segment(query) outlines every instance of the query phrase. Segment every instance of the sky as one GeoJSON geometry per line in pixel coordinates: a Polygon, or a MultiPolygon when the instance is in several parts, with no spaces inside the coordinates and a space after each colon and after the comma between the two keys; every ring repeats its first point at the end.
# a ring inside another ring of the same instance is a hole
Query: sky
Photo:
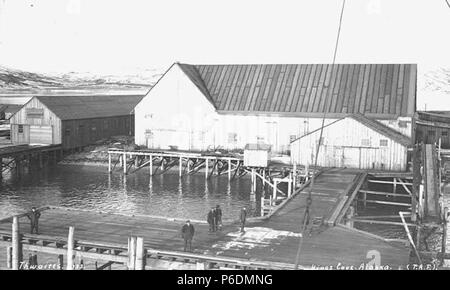
{"type": "MultiPolygon", "coordinates": [[[[328,63],[332,62],[342,0],[159,0],[0,0],[0,65],[31,71],[48,73],[78,71],[105,74],[118,74],[144,68],[164,69],[176,61],[200,64],[235,63],[328,63]]],[[[336,63],[418,63],[419,78],[431,71],[441,68],[450,68],[450,9],[443,0],[346,0],[339,46],[336,59],[336,63]]],[[[423,90],[418,96],[418,107],[422,109],[426,102],[428,110],[445,104],[450,111],[450,96],[441,92],[423,90]]]]}

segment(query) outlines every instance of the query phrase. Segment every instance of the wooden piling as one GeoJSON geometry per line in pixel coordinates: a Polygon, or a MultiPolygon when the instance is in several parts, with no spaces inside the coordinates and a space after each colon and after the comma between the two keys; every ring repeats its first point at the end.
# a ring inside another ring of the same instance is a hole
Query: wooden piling
{"type": "Polygon", "coordinates": [[[442,254],[440,263],[443,267],[445,261],[444,260],[445,255],[446,251],[447,232],[447,223],[448,213],[448,209],[446,206],[443,211],[443,215],[442,228],[443,226],[442,239],[441,252],[442,254]]]}
{"type": "Polygon", "coordinates": [[[58,266],[60,270],[63,270],[64,264],[64,255],[58,255],[58,266]]]}
{"type": "Polygon", "coordinates": [[[288,197],[290,197],[292,193],[292,171],[289,175],[288,188],[288,197]]]}
{"type": "Polygon", "coordinates": [[[123,172],[125,176],[127,173],[127,162],[126,153],[124,153],[123,156],[123,172]]]}
{"type": "Polygon", "coordinates": [[[12,231],[12,269],[14,270],[18,270],[19,268],[21,253],[20,241],[19,224],[19,220],[17,216],[13,216],[12,231]]]}
{"type": "Polygon", "coordinates": [[[135,269],[136,257],[136,245],[137,241],[136,237],[130,237],[128,240],[128,264],[127,266],[128,270],[133,270],[135,269]]]}
{"type": "Polygon", "coordinates": [[[205,179],[208,179],[208,174],[209,166],[208,162],[209,162],[208,158],[206,158],[205,161],[205,179]]]}
{"type": "Polygon", "coordinates": [[[108,172],[111,173],[112,172],[111,165],[111,158],[112,158],[110,153],[108,153],[108,172]]]}
{"type": "Polygon", "coordinates": [[[72,227],[69,227],[69,231],[67,245],[67,270],[73,270],[74,268],[74,257],[75,259],[74,252],[74,227],[70,226],[72,227]]]}
{"type": "Polygon", "coordinates": [[[13,247],[9,246],[7,248],[7,268],[10,269],[12,268],[12,248],[13,247]]]}
{"type": "Polygon", "coordinates": [[[149,168],[150,176],[154,175],[153,174],[153,157],[150,153],[149,168]]]}
{"type": "Polygon", "coordinates": [[[228,159],[228,180],[231,180],[231,168],[232,162],[231,164],[231,159],[228,159]]]}
{"type": "Polygon", "coordinates": [[[137,237],[136,240],[136,255],[135,270],[144,270],[145,268],[145,252],[143,238],[141,237],[137,237]]]}
{"type": "Polygon", "coordinates": [[[180,157],[179,160],[179,175],[181,178],[182,174],[182,157],[180,157]]]}

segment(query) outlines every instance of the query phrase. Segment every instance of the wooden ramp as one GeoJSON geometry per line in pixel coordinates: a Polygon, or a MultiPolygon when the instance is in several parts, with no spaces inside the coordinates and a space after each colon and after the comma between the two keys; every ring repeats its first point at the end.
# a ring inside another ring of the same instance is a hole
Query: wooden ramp
{"type": "MultiPolygon", "coordinates": [[[[334,226],[334,221],[342,214],[341,210],[345,210],[349,195],[355,190],[355,186],[359,181],[357,177],[360,172],[348,170],[335,170],[322,173],[316,179],[312,194],[311,223],[315,223],[304,236],[300,259],[300,265],[307,267],[317,266],[334,267],[340,264],[357,268],[364,264],[386,266],[396,269],[406,265],[409,261],[410,250],[406,245],[389,243],[380,237],[340,225],[334,226]]],[[[241,256],[242,252],[251,257],[263,257],[267,260],[277,261],[294,264],[298,248],[308,189],[307,187],[267,220],[255,222],[248,226],[247,232],[239,238],[233,232],[234,238],[228,243],[225,238],[218,244],[218,248],[224,248],[223,255],[234,256],[241,256]],[[251,237],[257,235],[255,228],[262,232],[266,232],[267,239],[251,237]],[[256,239],[259,245],[252,244],[256,239]]]]}

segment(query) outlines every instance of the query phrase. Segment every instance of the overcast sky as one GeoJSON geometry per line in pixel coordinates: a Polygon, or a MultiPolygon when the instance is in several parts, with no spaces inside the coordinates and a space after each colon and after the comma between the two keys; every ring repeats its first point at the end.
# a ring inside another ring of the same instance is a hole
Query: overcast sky
{"type": "MultiPolygon", "coordinates": [[[[0,0],[0,65],[38,72],[90,71],[96,73],[116,74],[138,68],[163,68],[175,61],[197,63],[331,63],[342,0],[268,0],[168,0],[152,1],[122,0],[0,0]]],[[[341,63],[419,63],[419,76],[441,67],[450,67],[450,9],[443,0],[346,0],[341,37],[336,62],[341,63]]],[[[450,97],[445,98],[442,93],[427,91],[418,96],[420,109],[426,101],[429,107],[447,105],[450,111],[450,97]]]]}

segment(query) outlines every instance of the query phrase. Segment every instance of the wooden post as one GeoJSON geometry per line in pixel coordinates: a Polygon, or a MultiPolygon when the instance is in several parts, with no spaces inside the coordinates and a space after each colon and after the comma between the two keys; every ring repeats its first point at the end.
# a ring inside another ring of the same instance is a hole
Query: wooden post
{"type": "MultiPolygon", "coordinates": [[[[273,193],[272,197],[273,195],[273,202],[275,203],[277,199],[277,188],[278,182],[275,178],[274,180],[273,193]]],[[[272,203],[271,204],[272,206],[272,203]]]]}
{"type": "Polygon", "coordinates": [[[135,168],[137,169],[139,165],[139,155],[136,155],[135,158],[135,168]]]}
{"type": "Polygon", "coordinates": [[[75,259],[74,252],[74,228],[72,225],[70,228],[69,226],[69,231],[67,245],[67,265],[66,269],[69,270],[73,270],[74,268],[74,257],[75,259]]]}
{"type": "Polygon", "coordinates": [[[441,266],[443,266],[445,261],[444,258],[446,251],[447,230],[447,223],[448,213],[448,209],[446,206],[443,211],[443,219],[442,223],[443,229],[442,237],[441,254],[441,266]]]}
{"type": "Polygon", "coordinates": [[[135,269],[136,255],[136,244],[137,240],[136,237],[130,237],[128,240],[128,266],[127,264],[128,270],[133,270],[135,269]]]}
{"type": "Polygon", "coordinates": [[[260,212],[261,216],[264,216],[264,193],[262,193],[261,197],[261,201],[260,212]]]}
{"type": "Polygon", "coordinates": [[[60,270],[63,270],[64,264],[64,255],[58,255],[58,266],[60,270]]]}
{"type": "Polygon", "coordinates": [[[179,160],[179,175],[181,178],[182,174],[182,157],[180,157],[179,160]]]}
{"type": "Polygon", "coordinates": [[[137,237],[136,242],[136,255],[135,270],[144,270],[145,268],[145,252],[143,238],[141,237],[137,237]]]}
{"type": "Polygon", "coordinates": [[[209,166],[208,161],[209,161],[207,157],[205,160],[205,179],[208,179],[208,174],[209,166]]]}
{"type": "Polygon", "coordinates": [[[289,175],[288,188],[288,197],[290,197],[292,193],[292,171],[289,175]]]}
{"type": "Polygon", "coordinates": [[[407,234],[407,236],[414,251],[419,262],[419,264],[423,264],[422,263],[420,256],[416,247],[413,240],[408,227],[405,221],[403,212],[399,212],[400,218],[401,216],[402,223],[407,234]]]}
{"type": "Polygon", "coordinates": [[[20,258],[22,255],[21,254],[20,238],[19,227],[19,220],[17,216],[13,216],[12,231],[12,269],[15,270],[19,270],[20,258]]]}
{"type": "Polygon", "coordinates": [[[9,246],[7,248],[7,268],[10,269],[12,268],[12,248],[13,247],[9,246]]]}
{"type": "Polygon", "coordinates": [[[296,162],[294,162],[293,166],[292,179],[293,187],[294,191],[295,191],[297,184],[296,176],[297,174],[297,169],[296,162]]]}
{"type": "Polygon", "coordinates": [[[153,174],[153,156],[150,154],[149,166],[150,176],[154,175],[153,174]]]}
{"type": "Polygon", "coordinates": [[[126,153],[124,153],[123,156],[123,172],[126,176],[127,172],[127,162],[126,153]]]}
{"type": "Polygon", "coordinates": [[[112,154],[108,153],[108,172],[111,173],[112,172],[111,165],[111,155],[112,154]]]}

